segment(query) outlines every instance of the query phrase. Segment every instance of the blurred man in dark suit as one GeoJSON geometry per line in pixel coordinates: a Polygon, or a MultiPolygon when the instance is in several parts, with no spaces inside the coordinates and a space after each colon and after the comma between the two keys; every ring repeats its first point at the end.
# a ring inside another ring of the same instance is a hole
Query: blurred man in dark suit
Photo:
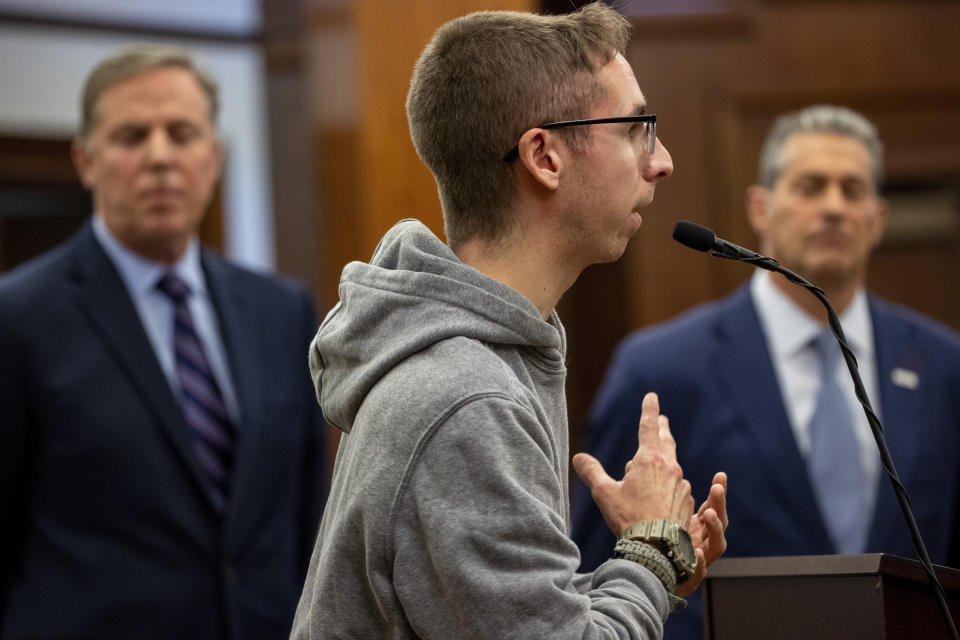
{"type": "Polygon", "coordinates": [[[221,171],[222,149],[215,132],[217,85],[179,48],[136,44],[101,62],[88,77],[83,96],[82,126],[74,145],[74,160],[83,184],[93,192],[94,216],[69,242],[0,278],[0,577],[0,636],[7,638],[282,638],[289,632],[322,507],[323,422],[310,384],[305,355],[315,327],[315,311],[308,291],[291,281],[245,271],[199,245],[197,231],[221,171]]]}
{"type": "MultiPolygon", "coordinates": [[[[882,472],[877,447],[836,344],[826,325],[826,311],[814,296],[780,276],[758,269],[749,283],[722,300],[699,307],[667,323],[632,334],[620,345],[589,415],[589,450],[612,469],[629,459],[636,412],[646,391],[658,393],[678,443],[678,459],[695,492],[708,485],[715,469],[725,470],[740,489],[729,496],[729,556],[760,556],[884,552],[914,557],[914,547],[890,484],[882,472]]],[[[768,136],[760,161],[759,184],[747,189],[747,216],[760,240],[761,251],[822,288],[839,313],[847,340],[855,353],[868,394],[884,426],[887,443],[906,488],[932,561],[956,566],[960,472],[960,336],[926,317],[879,299],[865,290],[868,260],[884,231],[886,204],[879,194],[883,176],[882,146],[874,126],[861,115],[843,107],[815,106],[779,117],[768,136]]],[[[574,505],[574,534],[587,568],[600,561],[610,541],[602,520],[583,490],[574,505]]],[[[694,595],[689,611],[671,620],[667,638],[700,637],[699,601],[694,595]]]]}

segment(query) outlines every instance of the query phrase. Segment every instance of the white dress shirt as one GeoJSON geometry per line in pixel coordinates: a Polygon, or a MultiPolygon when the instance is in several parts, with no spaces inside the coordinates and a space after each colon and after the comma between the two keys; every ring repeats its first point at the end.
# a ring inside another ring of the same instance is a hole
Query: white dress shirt
{"type": "MultiPolygon", "coordinates": [[[[805,458],[810,452],[810,425],[820,384],[818,371],[819,357],[811,343],[815,336],[830,328],[811,316],[773,284],[770,278],[783,276],[757,269],[750,282],[751,293],[769,349],[781,394],[799,450],[805,458]]],[[[875,413],[880,416],[880,403],[872,323],[865,293],[861,288],[855,294],[849,306],[840,316],[844,334],[855,355],[862,380],[875,413]]],[[[837,382],[847,399],[860,449],[861,462],[869,488],[868,500],[869,512],[873,513],[880,462],[876,443],[860,402],[856,397],[854,386],[845,362],[841,360],[835,371],[837,382]]]]}
{"type": "Polygon", "coordinates": [[[187,300],[194,325],[203,345],[204,351],[219,388],[233,425],[239,425],[239,407],[229,370],[226,352],[221,338],[215,310],[209,295],[200,261],[199,241],[194,237],[190,239],[184,255],[173,265],[152,261],[130,250],[112,235],[100,215],[94,214],[92,226],[95,237],[117,269],[125,285],[159,362],[176,398],[180,400],[182,392],[175,366],[174,341],[174,302],[157,288],[157,283],[166,272],[173,271],[189,286],[191,293],[187,300]]]}

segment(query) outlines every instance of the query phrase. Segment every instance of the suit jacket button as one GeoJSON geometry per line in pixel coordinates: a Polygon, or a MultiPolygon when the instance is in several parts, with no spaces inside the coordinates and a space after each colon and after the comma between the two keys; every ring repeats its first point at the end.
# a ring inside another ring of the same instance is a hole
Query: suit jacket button
{"type": "Polygon", "coordinates": [[[239,580],[239,576],[237,570],[232,564],[226,563],[223,566],[223,574],[225,581],[229,584],[236,584],[239,580]]]}

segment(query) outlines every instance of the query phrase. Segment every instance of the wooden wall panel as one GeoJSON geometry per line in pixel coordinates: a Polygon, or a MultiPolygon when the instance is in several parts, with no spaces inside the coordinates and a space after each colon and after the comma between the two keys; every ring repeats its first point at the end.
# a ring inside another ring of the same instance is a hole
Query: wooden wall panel
{"type": "Polygon", "coordinates": [[[315,1],[310,12],[310,38],[319,41],[310,64],[313,84],[337,90],[316,92],[313,143],[317,150],[318,166],[317,196],[323,219],[318,245],[324,264],[323,288],[328,299],[335,300],[336,284],[343,266],[350,260],[368,260],[383,233],[398,220],[416,216],[443,238],[439,201],[432,175],[418,159],[410,141],[405,114],[405,100],[414,63],[436,28],[450,19],[480,9],[533,9],[534,0],[413,0],[404,1],[358,0],[352,3],[315,1]]]}
{"type": "MultiPolygon", "coordinates": [[[[743,191],[754,180],[759,143],[776,113],[817,102],[846,103],[875,119],[888,146],[891,195],[932,192],[960,193],[960,108],[960,44],[955,25],[960,24],[960,3],[941,1],[892,2],[881,0],[728,0],[703,3],[710,12],[632,17],[636,29],[628,55],[652,110],[658,113],[658,133],[674,157],[675,175],[658,186],[656,202],[643,212],[644,225],[619,263],[590,267],[560,303],[570,340],[568,392],[573,438],[615,344],[632,329],[663,321],[698,303],[727,293],[750,276],[749,268],[695,253],[669,239],[676,220],[689,219],[708,225],[730,240],[749,246],[757,245],[743,213],[743,191]]],[[[435,28],[448,19],[479,8],[532,8],[536,0],[409,0],[308,0],[283,0],[302,7],[306,91],[313,96],[309,126],[299,130],[303,143],[312,146],[314,211],[313,256],[323,299],[333,302],[340,270],[348,260],[367,259],[384,230],[401,217],[418,216],[439,233],[442,229],[434,182],[412,150],[404,116],[404,102],[413,62],[435,28]]],[[[911,304],[960,329],[956,278],[951,277],[960,251],[949,220],[930,227],[948,231],[887,240],[875,258],[870,283],[880,294],[911,304]]],[[[564,10],[582,2],[547,0],[549,10],[564,10]]],[[[638,1],[618,3],[625,11],[648,6],[638,1]]],[[[283,189],[284,176],[277,176],[277,190],[283,189]]]]}
{"type": "MultiPolygon", "coordinates": [[[[780,112],[819,102],[845,104],[861,111],[876,122],[887,147],[888,184],[892,197],[906,193],[943,190],[957,195],[952,219],[960,218],[960,132],[957,93],[960,88],[960,44],[955,25],[960,23],[960,4],[945,2],[836,2],[743,0],[714,15],[634,17],[634,37],[628,56],[652,110],[658,114],[658,134],[673,156],[676,174],[658,186],[656,202],[644,212],[644,223],[621,262],[605,267],[605,278],[582,277],[562,302],[563,319],[571,326],[571,362],[581,362],[580,369],[571,366],[568,397],[574,429],[585,412],[615,345],[629,330],[663,321],[696,304],[726,294],[750,276],[749,267],[700,255],[673,242],[670,235],[676,220],[689,219],[711,227],[720,235],[745,246],[757,246],[743,211],[743,191],[755,178],[759,147],[773,118],[780,112]],[[598,313],[614,314],[618,321],[605,320],[601,326],[613,331],[589,331],[598,313]],[[603,300],[602,309],[590,308],[589,301],[603,300]]],[[[882,296],[908,304],[960,329],[960,282],[952,274],[960,257],[960,237],[950,225],[944,234],[933,231],[905,243],[888,237],[873,259],[869,285],[882,296]]]]}
{"type": "MultiPolygon", "coordinates": [[[[277,15],[279,57],[277,78],[285,68],[299,79],[310,113],[302,126],[283,112],[275,114],[275,125],[287,130],[287,149],[296,144],[310,150],[309,157],[294,167],[309,166],[312,180],[305,184],[300,175],[274,170],[277,191],[290,181],[296,193],[306,188],[309,194],[299,202],[291,201],[291,211],[284,213],[289,231],[281,238],[278,233],[278,257],[286,256],[285,243],[298,255],[312,255],[312,268],[302,264],[299,271],[310,273],[322,314],[336,302],[339,277],[344,265],[353,260],[368,260],[383,233],[402,218],[418,217],[442,238],[442,221],[435,183],[427,168],[418,160],[409,137],[405,113],[405,101],[414,62],[438,26],[452,18],[480,9],[532,9],[535,0],[306,0],[283,0],[283,6],[296,5],[292,20],[288,14],[277,15]],[[288,44],[292,36],[299,43],[291,53],[288,44]]],[[[331,468],[340,432],[330,429],[328,436],[331,468]]]]}

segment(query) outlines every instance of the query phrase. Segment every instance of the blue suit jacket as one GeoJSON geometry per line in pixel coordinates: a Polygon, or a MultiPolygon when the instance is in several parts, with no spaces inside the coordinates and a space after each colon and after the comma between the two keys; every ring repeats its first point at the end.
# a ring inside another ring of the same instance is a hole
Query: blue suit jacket
{"type": "Polygon", "coordinates": [[[288,281],[243,270],[204,250],[201,260],[219,321],[241,412],[228,511],[221,522],[205,496],[187,425],[117,271],[94,238],[89,222],[69,242],[0,278],[0,581],[0,636],[56,638],[287,638],[300,593],[322,507],[323,426],[307,367],[307,346],[316,328],[313,303],[305,289],[288,281]]]}
{"type": "MultiPolygon", "coordinates": [[[[714,472],[723,470],[729,474],[727,557],[823,554],[835,553],[817,506],[805,464],[793,435],[765,340],[747,285],[723,299],[697,308],[665,324],[634,333],[619,346],[589,416],[587,449],[613,474],[619,473],[637,448],[637,427],[644,393],[655,390],[678,444],[678,457],[698,504],[705,498],[714,472]]],[[[945,327],[904,308],[870,297],[869,304],[875,334],[880,400],[880,418],[895,466],[908,492],[927,549],[933,562],[957,566],[960,469],[960,336],[945,327]],[[915,390],[896,385],[891,373],[898,368],[914,371],[919,379],[915,390]]],[[[877,502],[866,550],[916,557],[912,542],[888,478],[881,470],[877,502]]],[[[581,550],[584,571],[610,557],[615,540],[582,484],[574,490],[573,535],[581,550]]],[[[695,596],[688,611],[670,618],[667,638],[700,637],[699,603],[695,596]]]]}

